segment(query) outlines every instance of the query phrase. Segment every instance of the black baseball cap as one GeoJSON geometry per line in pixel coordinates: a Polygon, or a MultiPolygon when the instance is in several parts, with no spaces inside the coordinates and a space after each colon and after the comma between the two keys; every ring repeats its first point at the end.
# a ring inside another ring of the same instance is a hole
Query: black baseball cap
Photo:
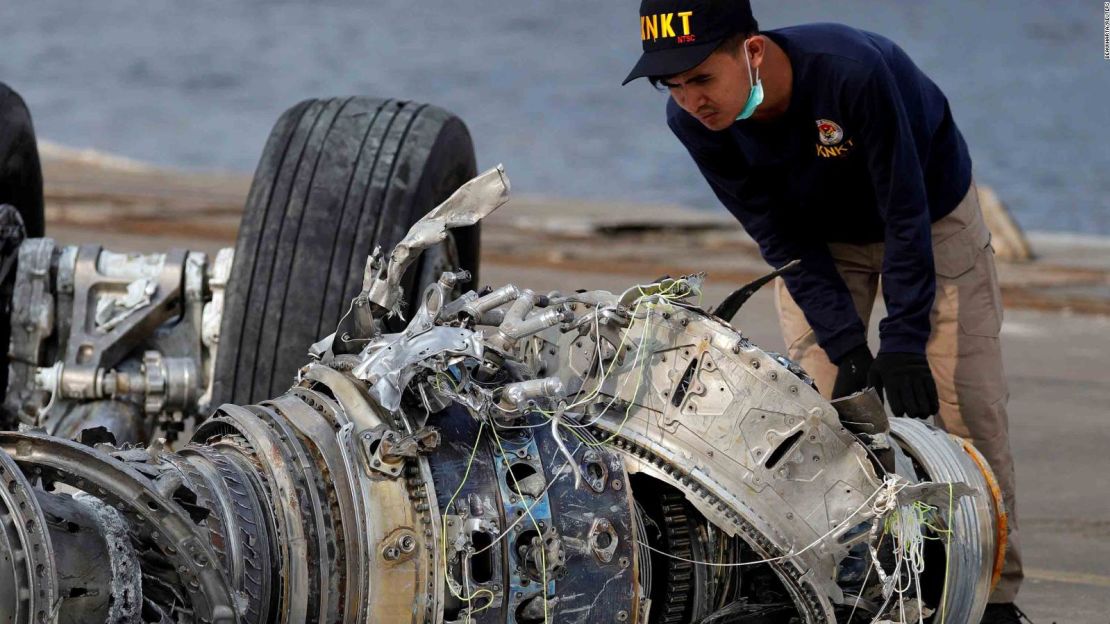
{"type": "Polygon", "coordinates": [[[643,54],[622,85],[641,77],[676,75],[696,66],[703,61],[727,38],[737,33],[757,31],[757,23],[752,14],[749,0],[642,0],[639,13],[643,54]]]}

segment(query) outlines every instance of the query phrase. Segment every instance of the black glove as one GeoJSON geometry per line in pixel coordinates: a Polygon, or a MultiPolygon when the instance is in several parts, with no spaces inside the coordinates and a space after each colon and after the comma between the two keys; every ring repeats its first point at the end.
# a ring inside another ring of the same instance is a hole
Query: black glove
{"type": "Polygon", "coordinates": [[[833,399],[844,397],[865,389],[868,385],[868,375],[874,359],[866,343],[853,349],[840,358],[838,365],[838,371],[835,381],[832,394],[833,399]]]}
{"type": "Polygon", "coordinates": [[[939,405],[936,387],[926,356],[922,354],[894,352],[896,353],[880,353],[873,362],[869,375],[869,383],[882,395],[885,387],[886,396],[892,412],[895,416],[907,415],[915,418],[925,418],[938,412],[939,405]]]}

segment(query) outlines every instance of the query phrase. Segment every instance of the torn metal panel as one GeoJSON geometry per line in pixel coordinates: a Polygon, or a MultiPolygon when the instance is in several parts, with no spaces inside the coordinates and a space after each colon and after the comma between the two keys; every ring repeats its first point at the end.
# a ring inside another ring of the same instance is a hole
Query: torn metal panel
{"type": "Polygon", "coordinates": [[[399,407],[402,391],[425,363],[430,366],[433,361],[443,356],[464,356],[480,360],[484,349],[480,334],[462,329],[440,326],[412,336],[406,333],[388,335],[368,347],[360,362],[352,371],[355,376],[370,383],[370,393],[385,410],[394,411],[399,407]]]}
{"type": "Polygon", "coordinates": [[[400,284],[406,268],[419,256],[420,252],[441,242],[446,238],[448,229],[473,225],[508,201],[510,184],[502,166],[498,166],[476,177],[459,188],[445,201],[414,224],[403,239],[395,246],[389,256],[388,263],[378,268],[375,275],[368,274],[364,289],[368,300],[395,314],[399,314],[403,291],[400,284]]]}

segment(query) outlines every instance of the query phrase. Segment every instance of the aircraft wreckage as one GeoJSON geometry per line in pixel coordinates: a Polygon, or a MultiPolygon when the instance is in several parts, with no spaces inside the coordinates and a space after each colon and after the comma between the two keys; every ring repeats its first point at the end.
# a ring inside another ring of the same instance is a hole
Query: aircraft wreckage
{"type": "MultiPolygon", "coordinates": [[[[997,576],[1005,543],[1005,517],[992,473],[973,447],[922,422],[888,417],[873,390],[829,403],[796,364],[756,346],[728,322],[750,288],[711,312],[700,305],[701,275],[667,278],[614,291],[533,292],[520,283],[467,291],[468,271],[427,257],[507,201],[510,184],[499,167],[473,179],[413,225],[388,254],[378,249],[366,259],[357,296],[346,302],[336,330],[311,346],[288,389],[247,404],[222,403],[217,350],[227,350],[232,252],[122,255],[95,246],[61,247],[46,239],[27,239],[20,248],[14,284],[8,412],[19,422],[0,435],[0,622],[515,622],[977,622],[997,576]],[[403,281],[420,260],[433,277],[414,295],[403,281]],[[193,414],[192,434],[175,440],[193,414]]],[[[247,332],[267,310],[249,310],[239,332],[247,332]]]]}

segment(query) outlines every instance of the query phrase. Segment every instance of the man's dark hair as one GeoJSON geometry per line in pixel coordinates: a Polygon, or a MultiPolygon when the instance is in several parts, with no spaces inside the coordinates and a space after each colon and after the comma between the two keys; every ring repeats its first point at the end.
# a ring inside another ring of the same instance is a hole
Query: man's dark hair
{"type": "MultiPolygon", "coordinates": [[[[722,52],[734,55],[738,54],[743,43],[751,37],[759,34],[758,25],[753,18],[752,24],[750,29],[745,29],[724,39],[713,52],[722,52]]],[[[669,75],[665,76],[649,76],[648,79],[652,86],[658,90],[664,90],[660,83],[672,76],[669,75]]]]}

